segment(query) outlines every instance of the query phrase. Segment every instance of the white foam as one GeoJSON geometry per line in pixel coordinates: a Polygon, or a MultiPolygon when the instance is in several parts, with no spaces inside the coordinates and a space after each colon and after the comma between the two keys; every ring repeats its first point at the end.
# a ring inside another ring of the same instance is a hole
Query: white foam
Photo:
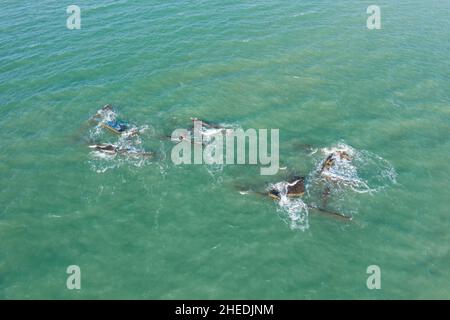
{"type": "Polygon", "coordinates": [[[365,150],[359,151],[344,143],[341,142],[328,148],[320,149],[321,159],[316,165],[316,173],[321,171],[324,159],[335,152],[345,152],[350,156],[351,160],[338,157],[334,158],[334,162],[332,167],[322,172],[321,177],[332,181],[336,187],[343,188],[348,188],[358,193],[369,193],[376,192],[395,182],[397,174],[391,164],[386,160],[375,154],[365,150]]]}
{"type": "Polygon", "coordinates": [[[287,188],[290,184],[286,182],[280,182],[269,186],[268,190],[275,190],[279,192],[278,210],[277,210],[281,217],[289,226],[293,230],[299,230],[304,231],[309,228],[309,224],[308,215],[309,217],[308,206],[299,198],[291,198],[287,196],[287,188]]]}

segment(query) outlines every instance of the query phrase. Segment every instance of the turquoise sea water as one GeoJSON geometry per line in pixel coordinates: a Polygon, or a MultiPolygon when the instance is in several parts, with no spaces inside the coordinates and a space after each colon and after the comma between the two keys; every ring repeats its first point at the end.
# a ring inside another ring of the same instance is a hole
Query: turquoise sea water
{"type": "Polygon", "coordinates": [[[0,299],[35,298],[78,299],[94,298],[181,299],[190,298],[339,299],[450,298],[449,174],[450,170],[450,2],[444,0],[372,1],[217,1],[111,1],[1,1],[0,12],[0,299]],[[365,156],[359,167],[376,190],[367,194],[345,189],[329,201],[332,208],[354,216],[350,224],[309,211],[308,228],[291,229],[285,212],[268,198],[238,193],[242,186],[257,189],[285,179],[288,171],[308,176],[320,162],[320,150],[344,143],[365,156]],[[251,128],[278,128],[280,132],[280,159],[283,170],[276,176],[259,176],[259,166],[174,166],[170,161],[171,143],[159,138],[190,124],[190,116],[251,128]],[[149,127],[142,144],[159,155],[147,164],[94,159],[87,146],[90,133],[85,121],[107,102],[115,106],[124,120],[149,127]],[[66,267],[78,264],[82,273],[82,290],[72,292],[66,288],[66,267]],[[366,286],[366,267],[378,264],[382,273],[382,289],[370,291],[366,286]],[[381,6],[382,30],[368,30],[366,8],[373,3],[381,6]],[[67,7],[73,3],[81,6],[81,30],[66,29],[67,7]],[[319,150],[313,155],[300,145],[309,143],[319,150]],[[392,175],[385,176],[384,166],[390,166],[392,175]]]}

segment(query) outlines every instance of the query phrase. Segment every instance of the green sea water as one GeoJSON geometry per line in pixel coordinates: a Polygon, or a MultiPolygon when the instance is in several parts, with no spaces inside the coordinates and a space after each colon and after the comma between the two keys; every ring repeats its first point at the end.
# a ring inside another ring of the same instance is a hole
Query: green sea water
{"type": "Polygon", "coordinates": [[[446,0],[366,1],[347,0],[245,1],[146,1],[140,0],[52,1],[1,0],[0,13],[0,299],[119,299],[359,299],[450,298],[450,218],[449,213],[450,129],[450,2],[446,0]],[[348,189],[329,205],[354,217],[350,224],[309,211],[307,228],[294,230],[276,202],[256,195],[243,195],[238,192],[243,185],[256,188],[285,179],[289,171],[308,176],[319,162],[318,155],[305,152],[301,144],[312,144],[318,151],[343,143],[379,162],[365,162],[368,180],[378,182],[375,192],[359,193],[348,189]],[[248,128],[276,128],[280,130],[280,161],[283,168],[276,176],[260,176],[258,166],[175,166],[170,160],[171,143],[160,138],[175,129],[189,126],[191,116],[248,128]],[[143,145],[159,155],[147,163],[95,159],[88,148],[89,130],[85,121],[106,103],[114,104],[123,118],[140,126],[150,126],[143,145]],[[66,289],[66,267],[77,264],[81,269],[81,290],[66,289]],[[73,3],[81,7],[81,30],[66,29],[67,7],[73,3]],[[380,6],[382,30],[368,30],[366,8],[374,3],[380,6]],[[366,285],[368,265],[381,267],[381,290],[369,290],[366,285]],[[389,164],[391,176],[380,176],[380,163],[389,164]]]}

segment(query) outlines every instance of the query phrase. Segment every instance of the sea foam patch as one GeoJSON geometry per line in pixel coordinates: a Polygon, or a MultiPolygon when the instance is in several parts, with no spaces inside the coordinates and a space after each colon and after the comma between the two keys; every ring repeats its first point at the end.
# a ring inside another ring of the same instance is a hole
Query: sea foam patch
{"type": "Polygon", "coordinates": [[[315,163],[315,169],[310,176],[310,180],[330,183],[334,188],[349,189],[358,193],[373,193],[381,190],[396,182],[397,173],[389,161],[376,154],[366,150],[358,150],[345,143],[341,142],[329,147],[320,149],[319,152],[312,155],[315,163]],[[321,170],[325,159],[331,154],[338,152],[344,152],[349,155],[349,159],[345,159],[337,157],[331,167],[325,171],[321,170]]]}

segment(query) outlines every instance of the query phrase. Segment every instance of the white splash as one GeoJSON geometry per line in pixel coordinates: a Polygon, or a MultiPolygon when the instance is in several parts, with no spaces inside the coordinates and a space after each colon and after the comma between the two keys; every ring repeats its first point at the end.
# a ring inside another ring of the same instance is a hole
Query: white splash
{"type": "Polygon", "coordinates": [[[278,182],[280,183],[273,184],[269,186],[268,190],[274,190],[278,191],[279,198],[278,203],[278,208],[277,210],[283,220],[289,225],[290,229],[295,230],[299,230],[304,231],[309,228],[309,222],[308,215],[309,217],[308,206],[299,198],[292,198],[287,195],[288,182],[278,182]]]}
{"type": "Polygon", "coordinates": [[[374,193],[384,188],[392,183],[396,183],[396,178],[397,174],[392,166],[388,161],[373,153],[364,150],[360,151],[342,142],[328,148],[322,148],[319,153],[321,158],[316,164],[316,169],[313,175],[315,179],[322,180],[330,184],[336,188],[350,189],[355,192],[360,193],[374,193]],[[334,163],[328,170],[321,171],[324,161],[329,156],[337,152],[344,152],[351,158],[334,157],[334,163]]]}

